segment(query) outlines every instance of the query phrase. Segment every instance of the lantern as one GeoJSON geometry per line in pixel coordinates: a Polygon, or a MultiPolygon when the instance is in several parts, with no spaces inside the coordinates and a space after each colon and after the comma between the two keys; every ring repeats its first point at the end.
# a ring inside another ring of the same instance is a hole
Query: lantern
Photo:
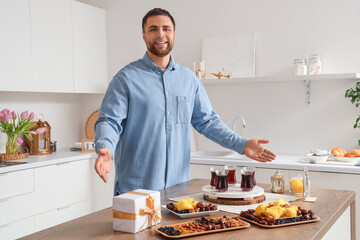
{"type": "Polygon", "coordinates": [[[39,121],[34,123],[34,126],[30,129],[35,132],[40,128],[44,128],[46,130],[42,133],[34,134],[32,134],[32,138],[34,138],[30,141],[29,139],[27,142],[29,147],[30,153],[30,155],[41,155],[50,154],[52,153],[51,148],[51,139],[50,134],[51,128],[50,124],[46,121],[42,122],[44,121],[39,120],[39,121]]]}
{"type": "Polygon", "coordinates": [[[279,173],[279,170],[277,170],[277,172],[271,178],[271,192],[278,193],[283,193],[284,191],[285,182],[285,178],[279,173]]]}

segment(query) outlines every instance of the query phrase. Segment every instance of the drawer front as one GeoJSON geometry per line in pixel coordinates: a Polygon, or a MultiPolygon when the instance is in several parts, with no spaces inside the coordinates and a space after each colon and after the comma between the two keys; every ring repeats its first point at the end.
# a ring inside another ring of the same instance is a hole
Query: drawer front
{"type": "Polygon", "coordinates": [[[0,225],[0,236],[2,240],[11,240],[15,239],[34,233],[34,217],[29,217],[31,218],[22,219],[22,220],[3,225],[0,225]]]}
{"type": "Polygon", "coordinates": [[[36,197],[34,192],[26,194],[25,194],[0,200],[0,225],[2,225],[17,221],[21,219],[27,218],[36,214],[35,209],[33,206],[36,201],[36,197]]]}
{"type": "Polygon", "coordinates": [[[64,206],[54,210],[40,214],[35,216],[35,231],[40,231],[47,228],[66,222],[71,220],[91,213],[91,204],[90,200],[89,200],[78,203],[75,203],[70,205],[64,206]]]}
{"type": "Polygon", "coordinates": [[[84,201],[90,199],[91,193],[91,183],[90,160],[83,160],[72,162],[59,164],[35,169],[35,183],[37,196],[39,198],[35,207],[37,212],[41,213],[72,204],[73,203],[84,201]]]}
{"type": "Polygon", "coordinates": [[[4,199],[35,191],[34,190],[34,170],[32,169],[27,169],[29,170],[15,171],[17,172],[4,173],[0,174],[0,201],[4,199]]]}

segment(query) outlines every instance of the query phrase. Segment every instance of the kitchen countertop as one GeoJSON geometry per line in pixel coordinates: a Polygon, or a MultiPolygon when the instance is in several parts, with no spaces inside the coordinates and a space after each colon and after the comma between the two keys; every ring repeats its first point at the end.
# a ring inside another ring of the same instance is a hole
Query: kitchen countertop
{"type": "MultiPolygon", "coordinates": [[[[312,189],[312,196],[317,197],[316,203],[305,202],[298,200],[291,203],[303,208],[313,210],[322,220],[312,223],[269,229],[259,227],[253,225],[249,228],[240,230],[236,230],[213,234],[208,234],[196,237],[196,239],[269,239],[285,240],[294,239],[321,239],[350,205],[352,234],[355,232],[355,193],[352,191],[339,190],[317,189],[312,189]]],[[[108,208],[88,215],[21,238],[25,240],[60,239],[160,239],[165,239],[152,230],[146,230],[137,234],[133,234],[113,231],[112,226],[112,209],[108,208]]],[[[161,195],[162,204],[166,204],[169,197],[176,197],[199,192],[202,186],[207,184],[209,180],[195,179],[160,191],[161,195]]],[[[167,225],[189,221],[192,219],[181,219],[165,210],[161,210],[163,219],[160,225],[167,225]]],[[[236,214],[218,212],[211,215],[212,217],[225,215],[232,216],[236,216],[236,214]]],[[[269,185],[259,184],[265,191],[269,191],[269,185]]],[[[355,239],[355,235],[352,235],[352,239],[355,239]]]]}
{"type": "Polygon", "coordinates": [[[191,155],[191,164],[216,165],[227,165],[256,167],[260,168],[279,169],[298,170],[303,171],[305,166],[309,171],[324,172],[338,173],[353,174],[360,174],[360,166],[354,166],[355,162],[350,165],[352,163],[346,162],[342,162],[328,161],[328,163],[320,164],[322,163],[313,164],[305,163],[307,156],[305,155],[278,155],[274,161],[266,163],[259,162],[248,158],[244,159],[244,156],[235,153],[224,156],[195,156],[197,152],[193,152],[191,155]]]}
{"type": "Polygon", "coordinates": [[[61,149],[51,154],[45,155],[30,155],[27,159],[12,160],[10,161],[22,162],[26,162],[28,163],[10,166],[2,167],[0,169],[0,174],[5,173],[23,170],[52,165],[80,160],[87,159],[91,158],[95,153],[84,153],[76,151],[71,151],[67,149],[61,149]]]}

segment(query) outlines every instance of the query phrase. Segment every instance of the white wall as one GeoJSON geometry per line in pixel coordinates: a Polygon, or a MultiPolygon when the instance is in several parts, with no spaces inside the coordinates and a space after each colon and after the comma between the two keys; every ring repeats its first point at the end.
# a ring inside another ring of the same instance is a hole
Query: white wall
{"type": "MultiPolygon", "coordinates": [[[[219,1],[215,0],[185,0],[179,1],[151,0],[129,1],[107,0],[108,20],[109,58],[109,72],[111,76],[128,63],[142,57],[146,50],[141,34],[141,20],[147,11],[155,7],[161,7],[170,11],[176,22],[176,41],[173,53],[176,60],[190,67],[193,61],[201,61],[201,41],[204,36],[249,32],[257,32],[256,76],[269,76],[292,75],[293,58],[305,58],[314,53],[322,55],[323,73],[337,73],[360,72],[360,62],[358,57],[360,53],[360,1],[354,0],[339,1],[333,0],[310,1],[260,0],[256,1],[236,0],[219,1]]],[[[356,147],[359,131],[352,128],[359,111],[344,96],[345,90],[355,85],[353,81],[312,82],[311,105],[306,104],[305,84],[300,82],[264,83],[253,83],[223,86],[205,86],[215,109],[229,126],[236,115],[243,115],[247,121],[247,128],[238,132],[247,137],[269,138],[271,141],[270,148],[279,154],[303,154],[315,148],[330,148],[338,146],[349,150],[356,147]]],[[[196,134],[197,149],[208,149],[221,148],[202,137],[196,134]]]]}

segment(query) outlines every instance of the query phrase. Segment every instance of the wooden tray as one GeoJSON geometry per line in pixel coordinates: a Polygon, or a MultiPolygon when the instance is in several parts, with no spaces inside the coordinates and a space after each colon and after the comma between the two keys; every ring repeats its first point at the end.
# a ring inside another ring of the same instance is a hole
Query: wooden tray
{"type": "Polygon", "coordinates": [[[288,223],[284,224],[274,225],[264,225],[252,220],[239,216],[237,216],[241,219],[256,225],[265,228],[275,228],[288,226],[302,224],[310,223],[315,222],[320,220],[320,217],[318,217],[315,219],[303,221],[297,222],[288,223]]]}
{"type": "Polygon", "coordinates": [[[179,225],[189,223],[194,221],[189,221],[191,222],[186,222],[169,225],[159,226],[153,229],[156,231],[156,232],[163,236],[167,238],[179,239],[180,238],[191,237],[199,235],[215,233],[234,230],[246,228],[250,227],[250,224],[248,223],[244,226],[234,227],[222,229],[212,230],[202,232],[183,234],[181,234],[177,236],[171,236],[164,233],[158,230],[161,227],[173,227],[179,225]]]}
{"type": "Polygon", "coordinates": [[[207,195],[204,195],[203,197],[206,201],[217,204],[232,205],[250,205],[259,203],[264,202],[266,198],[265,195],[258,196],[248,200],[240,199],[232,199],[220,198],[214,199],[207,195]]]}

